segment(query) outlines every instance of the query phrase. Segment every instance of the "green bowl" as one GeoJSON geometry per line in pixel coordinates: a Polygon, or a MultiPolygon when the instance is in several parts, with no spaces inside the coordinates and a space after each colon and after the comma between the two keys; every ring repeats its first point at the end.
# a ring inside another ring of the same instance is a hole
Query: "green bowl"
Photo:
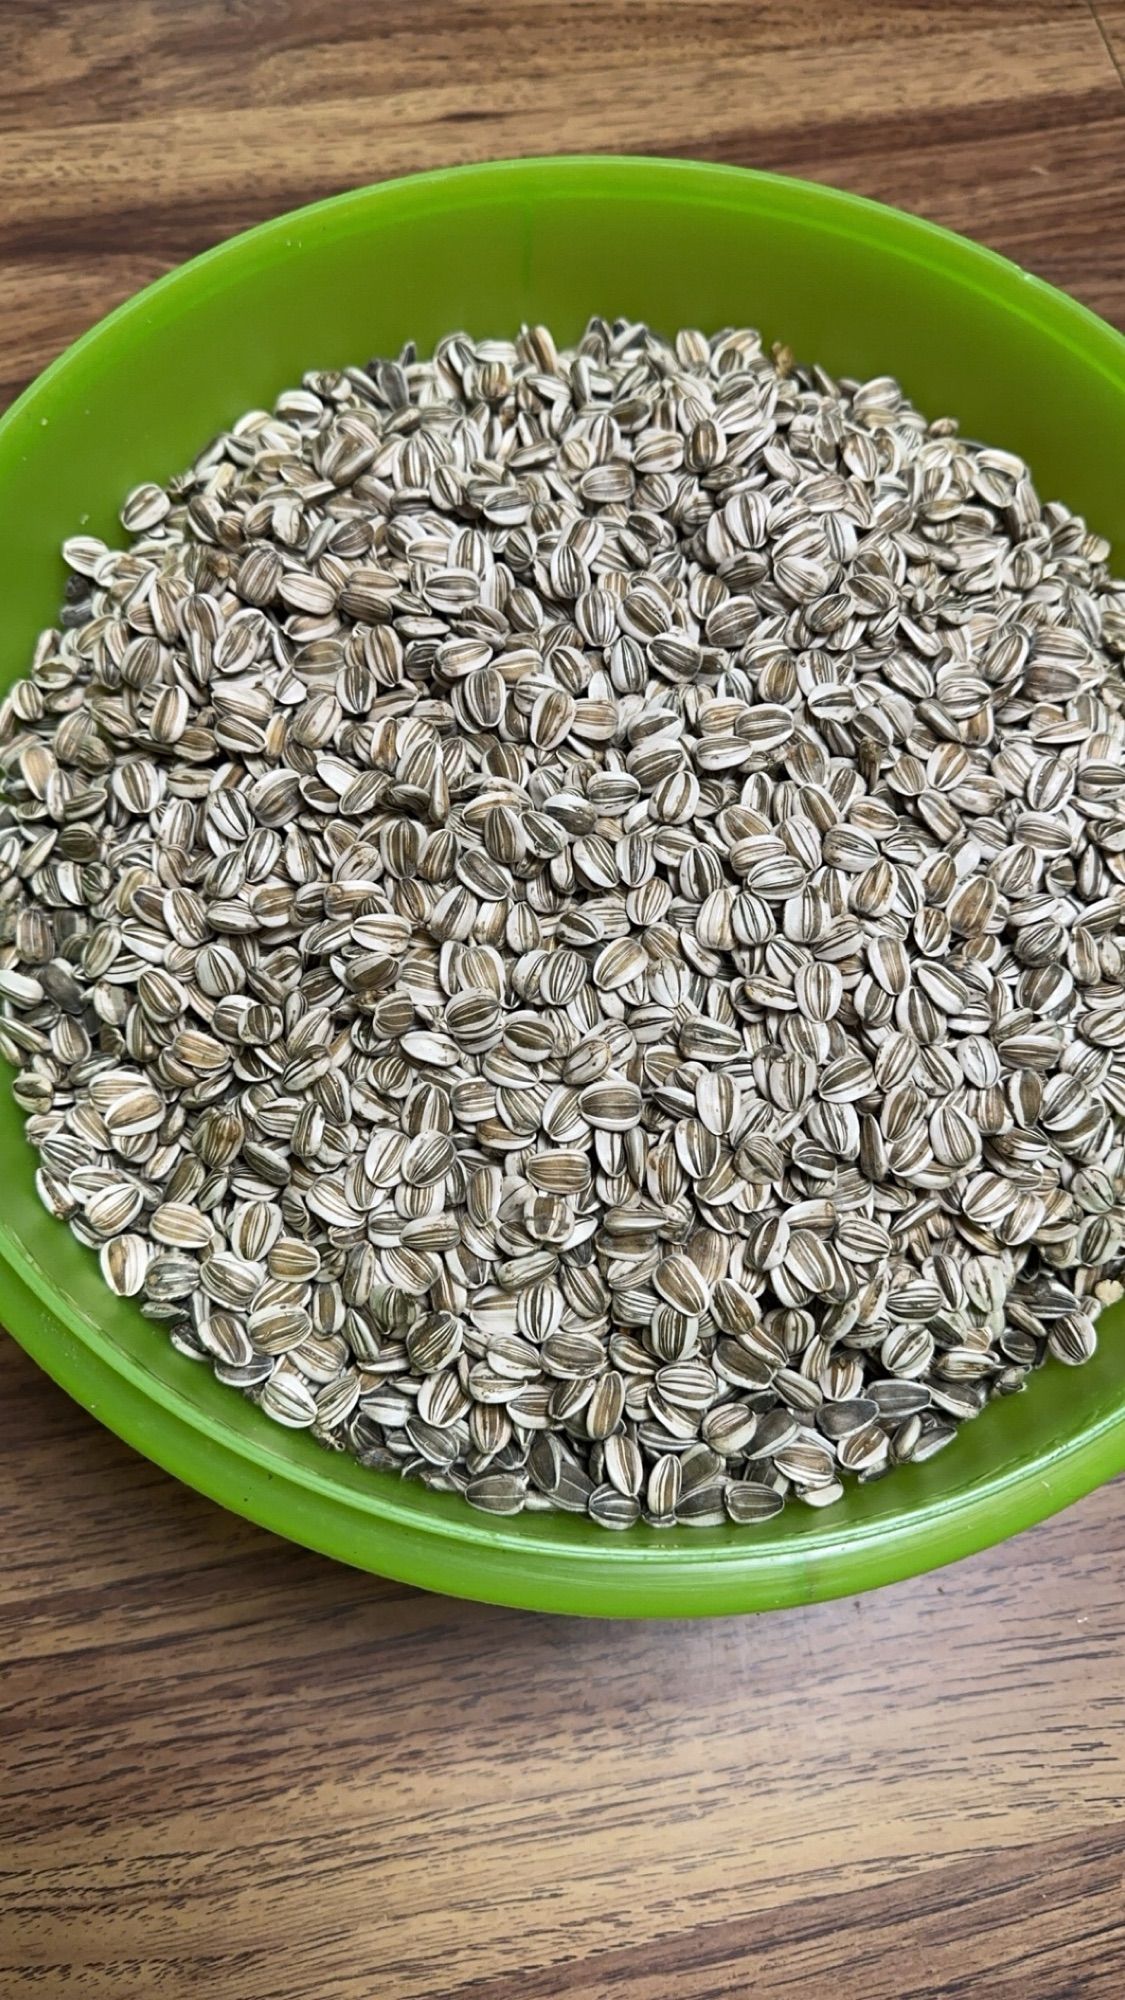
{"type": "MultiPolygon", "coordinates": [[[[654,160],[601,158],[511,162],[436,173],[346,194],[252,230],[172,273],[110,316],[55,363],[0,421],[0,577],[4,686],[25,671],[38,630],[55,617],[64,578],[58,543],[80,528],[111,536],[125,489],[179,471],[214,432],[316,367],[345,364],[459,327],[499,335],[535,319],[572,338],[591,312],[638,316],[665,330],[749,323],[842,374],[894,372],[925,411],[957,414],[964,430],[1024,455],[1044,495],[1061,496],[1125,549],[1125,340],[1089,312],[997,256],[918,220],[829,189],[732,169],[654,160]]],[[[458,1501],[362,1468],[266,1421],[254,1407],[173,1350],[163,1332],[104,1289],[95,1259],[39,1207],[18,1111],[2,1092],[0,1134],[10,1176],[0,1218],[0,1311],[17,1340],[79,1401],[141,1452],[228,1507],[331,1556],[432,1590],[553,1611],[660,1616],[762,1609],[860,1591],[956,1558],[1028,1526],[1125,1468],[1125,1391],[1114,1336],[1122,1309],[1105,1317],[1099,1354],[1080,1371],[1048,1366],[1023,1395],[990,1408],[939,1458],[858,1490],[825,1515],[794,1505],[767,1528],[609,1534],[568,1516],[493,1520],[458,1501]]]]}

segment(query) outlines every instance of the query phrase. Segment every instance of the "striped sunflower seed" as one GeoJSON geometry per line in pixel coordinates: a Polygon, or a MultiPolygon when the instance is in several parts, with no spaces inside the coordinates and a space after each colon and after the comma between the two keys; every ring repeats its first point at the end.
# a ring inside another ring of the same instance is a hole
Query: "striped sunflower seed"
{"type": "Polygon", "coordinates": [[[573,351],[531,326],[509,341],[448,334],[432,353],[321,373],[233,425],[180,481],[136,486],[121,508],[130,548],[71,538],[69,604],[0,710],[0,1042],[39,1162],[40,1198],[99,1257],[106,1282],[277,1421],[499,1514],[561,1508],[608,1528],[749,1525],[930,1455],[1046,1359],[1082,1363],[1125,1280],[1125,838],[1121,833],[1125,596],[1100,537],[1060,505],[1043,506],[1022,463],[919,418],[892,379],[839,383],[742,330],[661,338],[631,321],[597,318],[573,351]]]}

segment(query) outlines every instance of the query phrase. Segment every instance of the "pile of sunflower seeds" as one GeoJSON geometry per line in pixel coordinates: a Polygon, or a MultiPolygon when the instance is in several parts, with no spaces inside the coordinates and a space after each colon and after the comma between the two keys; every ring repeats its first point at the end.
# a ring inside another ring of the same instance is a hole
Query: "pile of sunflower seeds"
{"type": "Polygon", "coordinates": [[[1063,506],[1042,504],[1022,463],[919,416],[894,380],[836,381],[744,331],[660,339],[642,325],[595,320],[567,353],[537,326],[510,342],[444,338],[433,355],[315,374],[211,443],[186,475],[128,496],[126,552],[75,537],[66,607],[0,716],[0,1051],[14,1064],[44,1203],[100,1254],[105,1280],[278,1422],[500,1514],[564,1508],[607,1526],[750,1523],[931,1455],[1047,1357],[1082,1363],[1125,1268],[1125,723],[1125,586],[1106,574],[1107,545],[1063,506]]]}

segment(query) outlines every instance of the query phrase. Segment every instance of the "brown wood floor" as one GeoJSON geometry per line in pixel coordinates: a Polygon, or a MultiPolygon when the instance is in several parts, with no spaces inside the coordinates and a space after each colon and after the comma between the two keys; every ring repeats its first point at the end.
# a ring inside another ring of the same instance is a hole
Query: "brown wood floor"
{"type": "MultiPolygon", "coordinates": [[[[0,1982],[2,2000],[691,2000],[1115,2000],[1125,1994],[1125,1494],[1111,1488],[1014,1543],[934,1576],[853,1602],[696,1626],[606,1627],[459,1606],[332,1567],[223,1514],[133,1455],[76,1409],[9,1343],[0,1355],[0,1982]]],[[[0,398],[13,394],[91,321],[170,265],[262,217],[337,189],[423,166],[532,151],[645,150],[762,165],[834,182],[935,218],[1007,252],[1125,327],[1125,0],[519,0],[9,0],[0,10],[0,398]]]]}

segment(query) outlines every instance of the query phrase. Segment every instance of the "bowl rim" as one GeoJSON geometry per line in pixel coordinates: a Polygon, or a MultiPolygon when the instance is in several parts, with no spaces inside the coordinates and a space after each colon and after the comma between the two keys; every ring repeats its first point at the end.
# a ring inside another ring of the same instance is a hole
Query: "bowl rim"
{"type": "MultiPolygon", "coordinates": [[[[226,1427],[71,1313],[51,1278],[20,1245],[0,1245],[0,1313],[16,1341],[81,1404],[152,1461],[239,1514],[336,1559],[429,1589],[527,1608],[626,1616],[710,1614],[810,1602],[901,1579],[978,1550],[1037,1522],[1125,1468],[1125,1400],[1090,1417],[1059,1447],[997,1464],[956,1494],[926,1500],[922,1468],[900,1468],[895,1485],[914,1483],[918,1498],[898,1515],[835,1528],[826,1515],[795,1541],[762,1536],[718,1545],[696,1530],[568,1541],[559,1517],[523,1516],[519,1526],[473,1512],[457,1499],[425,1511],[394,1478],[368,1475],[365,1490],[340,1484],[332,1455],[315,1448],[317,1462],[294,1462],[262,1439],[226,1427]]],[[[523,179],[534,197],[568,198],[576,176],[587,181],[583,194],[661,195],[676,183],[742,208],[749,193],[761,210],[783,214],[805,204],[818,211],[816,226],[884,247],[891,236],[896,258],[940,267],[957,285],[992,297],[1042,327],[1125,394],[1125,338],[1089,309],[997,253],[928,221],[830,186],[746,168],[644,156],[583,154],[526,157],[435,169],[356,188],[267,220],[182,263],[118,306],[58,356],[0,417],[0,454],[78,363],[165,302],[240,265],[249,251],[268,251],[293,231],[365,210],[382,196],[512,188],[523,179]]]]}

